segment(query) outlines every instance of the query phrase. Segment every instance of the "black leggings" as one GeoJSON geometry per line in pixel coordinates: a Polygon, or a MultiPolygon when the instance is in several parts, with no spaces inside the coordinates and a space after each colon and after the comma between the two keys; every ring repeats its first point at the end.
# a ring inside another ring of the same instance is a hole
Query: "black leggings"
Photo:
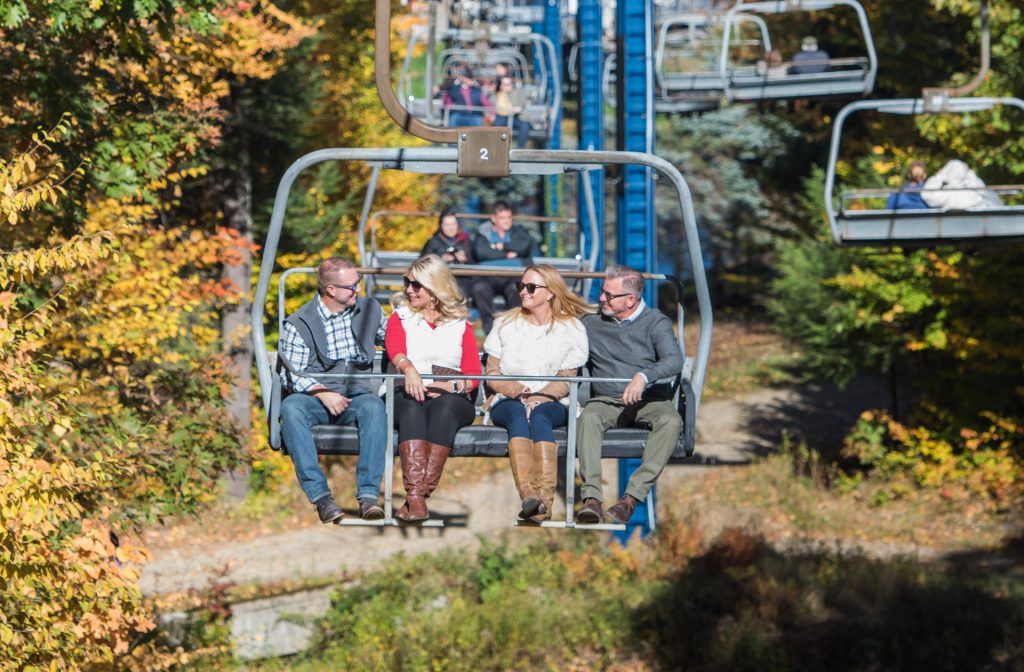
{"type": "Polygon", "coordinates": [[[424,440],[451,448],[458,430],[473,423],[475,416],[474,406],[465,396],[456,394],[443,394],[432,399],[427,399],[421,404],[399,388],[395,389],[395,426],[399,431],[398,442],[413,440],[424,440]]]}

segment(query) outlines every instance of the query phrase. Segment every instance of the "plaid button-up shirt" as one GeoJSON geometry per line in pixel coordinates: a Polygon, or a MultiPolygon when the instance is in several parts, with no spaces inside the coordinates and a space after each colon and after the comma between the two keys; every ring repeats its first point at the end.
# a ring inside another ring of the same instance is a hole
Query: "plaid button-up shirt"
{"type": "MultiPolygon", "coordinates": [[[[372,353],[364,353],[355,338],[351,324],[355,313],[355,306],[350,307],[340,313],[331,313],[318,295],[317,300],[317,312],[323,324],[327,340],[327,358],[364,363],[371,362],[372,353]]],[[[303,371],[308,365],[313,354],[294,326],[286,321],[283,326],[279,342],[279,354],[297,371],[303,371]]],[[[315,387],[322,386],[314,377],[294,376],[286,370],[281,370],[282,386],[296,392],[305,392],[315,387]]],[[[376,344],[382,344],[386,328],[386,320],[382,320],[375,337],[376,344]]]]}

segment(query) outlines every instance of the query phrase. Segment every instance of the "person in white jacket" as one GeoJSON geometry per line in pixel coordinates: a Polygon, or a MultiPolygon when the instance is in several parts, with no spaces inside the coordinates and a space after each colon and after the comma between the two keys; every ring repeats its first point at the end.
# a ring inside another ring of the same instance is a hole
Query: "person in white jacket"
{"type": "Polygon", "coordinates": [[[950,210],[959,210],[1003,205],[1000,199],[994,192],[985,189],[985,183],[962,161],[954,159],[949,161],[944,167],[925,181],[921,196],[929,207],[950,210]]]}

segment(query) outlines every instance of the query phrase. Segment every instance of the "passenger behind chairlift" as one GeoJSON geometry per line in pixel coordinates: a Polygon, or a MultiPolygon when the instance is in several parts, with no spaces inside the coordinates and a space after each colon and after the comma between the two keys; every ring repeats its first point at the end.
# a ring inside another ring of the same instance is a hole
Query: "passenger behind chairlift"
{"type": "Polygon", "coordinates": [[[992,191],[984,189],[986,185],[962,160],[950,160],[940,171],[925,181],[922,193],[922,198],[928,207],[949,210],[962,210],[998,206],[1002,205],[1000,198],[992,191]]]}
{"type": "Polygon", "coordinates": [[[482,88],[477,83],[471,68],[463,66],[459,71],[455,80],[446,88],[442,105],[449,110],[448,127],[461,127],[465,126],[474,127],[484,125],[484,118],[493,116],[493,103],[482,88]]]}
{"type": "Polygon", "coordinates": [[[508,75],[500,77],[498,89],[494,95],[495,121],[494,126],[508,126],[513,129],[516,147],[520,149],[525,148],[529,137],[530,123],[520,117],[525,104],[525,95],[521,87],[516,87],[513,79],[508,75]]]}
{"type": "Polygon", "coordinates": [[[927,171],[925,165],[922,161],[914,161],[909,165],[906,175],[907,184],[901,187],[900,191],[893,193],[889,195],[885,206],[887,210],[906,210],[925,209],[929,207],[922,197],[921,192],[927,177],[927,171]]]}
{"type": "Polygon", "coordinates": [[[766,55],[766,59],[759,60],[756,65],[756,71],[758,75],[772,78],[785,77],[789,72],[788,68],[784,64],[781,52],[777,49],[773,49],[766,55]]]}
{"type": "MultiPolygon", "coordinates": [[[[474,264],[475,260],[472,251],[472,240],[469,234],[461,228],[458,218],[452,208],[445,208],[439,216],[437,230],[424,246],[420,252],[421,257],[431,254],[435,254],[448,264],[474,264]]],[[[466,276],[461,276],[456,278],[457,283],[465,296],[471,296],[473,279],[466,276]]]]}
{"type": "Polygon", "coordinates": [[[789,69],[789,74],[816,74],[830,71],[829,54],[819,47],[817,39],[813,36],[805,36],[802,41],[800,51],[793,55],[792,64],[789,69]]]}

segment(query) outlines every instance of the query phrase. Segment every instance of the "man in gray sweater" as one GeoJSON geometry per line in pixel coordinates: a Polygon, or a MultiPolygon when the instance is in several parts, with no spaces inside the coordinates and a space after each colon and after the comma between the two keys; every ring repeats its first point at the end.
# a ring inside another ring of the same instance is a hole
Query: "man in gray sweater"
{"type": "Polygon", "coordinates": [[[607,269],[599,299],[600,313],[582,318],[589,340],[590,352],[587,368],[593,378],[630,378],[628,383],[591,383],[592,397],[578,420],[578,451],[583,485],[581,489],[583,504],[576,521],[582,524],[602,523],[602,442],[605,431],[616,426],[642,426],[651,428],[640,468],[633,474],[621,499],[606,512],[611,522],[624,523],[629,520],[637,504],[647,496],[675,449],[682,427],[682,420],[672,400],[671,385],[655,383],[660,379],[671,378],[681,373],[683,361],[671,320],[659,311],[646,306],[642,298],[643,280],[639,272],[624,266],[612,266],[607,269]]]}

